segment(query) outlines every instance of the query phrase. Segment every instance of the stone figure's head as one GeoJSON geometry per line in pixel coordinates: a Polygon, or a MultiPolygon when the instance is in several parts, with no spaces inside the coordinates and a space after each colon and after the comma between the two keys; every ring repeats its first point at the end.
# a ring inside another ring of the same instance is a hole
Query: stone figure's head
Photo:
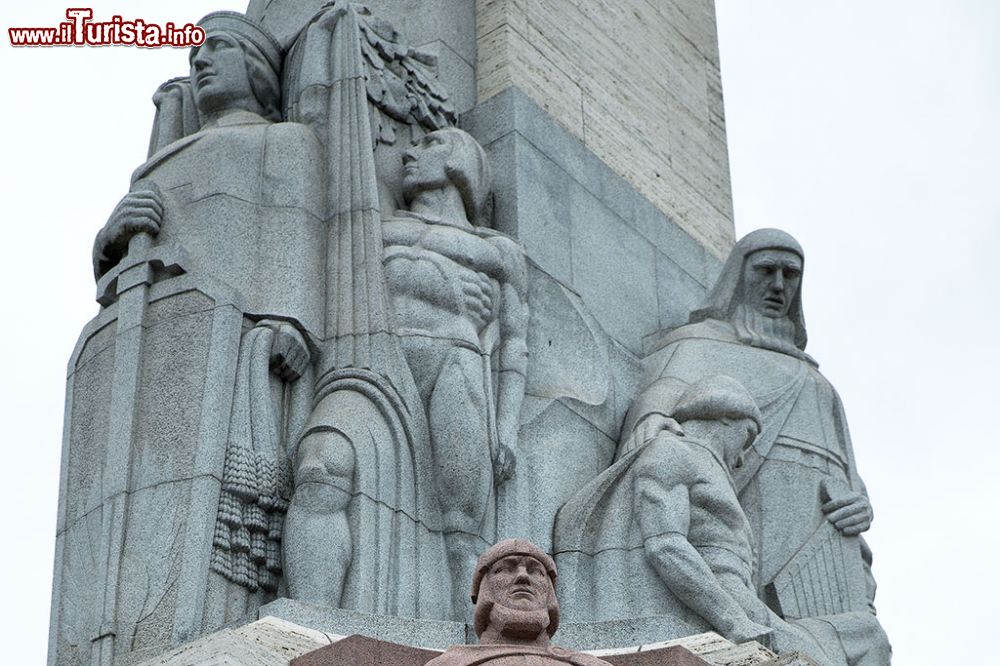
{"type": "Polygon", "coordinates": [[[280,88],[281,46],[267,31],[238,12],[219,11],[208,14],[197,24],[205,30],[206,36],[203,44],[192,49],[190,54],[191,82],[198,110],[205,114],[213,114],[234,109],[253,111],[270,120],[280,120],[280,88]]]}
{"type": "Polygon", "coordinates": [[[798,296],[802,270],[802,255],[787,249],[772,248],[758,250],[747,256],[743,264],[742,287],[744,302],[765,317],[774,318],[786,317],[794,300],[798,296]]]}
{"type": "Polygon", "coordinates": [[[559,608],[555,592],[556,565],[549,555],[526,539],[508,539],[494,545],[479,557],[473,581],[471,595],[475,608],[475,631],[482,641],[501,636],[511,639],[530,640],[541,638],[546,641],[557,631],[559,620],[559,608]]]}
{"type": "Polygon", "coordinates": [[[800,245],[791,235],[776,229],[761,229],[752,232],[738,241],[731,252],[705,306],[691,313],[691,321],[695,322],[710,318],[733,322],[742,341],[750,344],[788,353],[797,354],[806,347],[807,338],[801,302],[801,286],[804,261],[804,254],[800,245]]]}
{"type": "Polygon", "coordinates": [[[403,156],[403,190],[405,201],[410,202],[421,192],[454,186],[460,194],[466,216],[470,222],[475,223],[481,213],[490,190],[490,175],[485,151],[471,135],[457,128],[446,128],[424,135],[418,143],[406,151],[403,156]]]}
{"type": "Polygon", "coordinates": [[[686,433],[704,435],[713,440],[711,443],[717,445],[730,469],[737,469],[742,466],[743,456],[747,452],[762,429],[762,415],[756,402],[746,389],[737,381],[725,375],[714,375],[693,383],[681,396],[671,416],[684,428],[686,433]]]}

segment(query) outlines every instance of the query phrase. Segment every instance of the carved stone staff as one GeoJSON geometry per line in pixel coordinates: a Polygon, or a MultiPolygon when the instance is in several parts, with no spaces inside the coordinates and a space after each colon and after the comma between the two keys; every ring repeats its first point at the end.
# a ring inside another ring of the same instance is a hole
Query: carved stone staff
{"type": "MultiPolygon", "coordinates": [[[[101,533],[98,552],[102,556],[99,579],[103,581],[103,611],[98,635],[93,638],[93,664],[111,665],[114,655],[114,640],[118,627],[118,590],[124,541],[133,444],[143,343],[144,323],[149,288],[154,280],[154,268],[165,269],[175,274],[183,272],[181,252],[171,247],[154,247],[149,233],[141,232],[131,238],[126,256],[98,281],[97,301],[106,307],[117,304],[115,353],[109,407],[111,418],[102,478],[101,533]]],[[[161,195],[155,183],[140,180],[133,184],[131,191],[151,191],[161,195]]]]}
{"type": "Polygon", "coordinates": [[[400,170],[400,157],[411,141],[396,141],[397,132],[423,132],[449,125],[455,116],[444,110],[444,97],[432,87],[415,52],[400,42],[398,34],[387,24],[369,18],[366,9],[345,1],[321,9],[301,32],[285,63],[285,118],[312,127],[323,146],[326,191],[326,331],[317,376],[316,406],[298,445],[295,482],[323,486],[328,495],[349,498],[346,503],[309,498],[297,488],[288,513],[284,556],[290,596],[313,602],[367,612],[427,618],[450,618],[450,584],[439,564],[445,556],[426,421],[414,381],[393,331],[383,263],[382,212],[396,208],[400,193],[393,192],[391,167],[400,170]]]}

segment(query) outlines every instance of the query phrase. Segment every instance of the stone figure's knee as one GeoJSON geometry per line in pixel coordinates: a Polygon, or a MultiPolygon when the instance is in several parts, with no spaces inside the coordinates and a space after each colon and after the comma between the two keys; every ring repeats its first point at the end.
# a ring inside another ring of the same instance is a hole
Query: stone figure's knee
{"type": "Polygon", "coordinates": [[[300,442],[298,450],[294,479],[296,502],[320,502],[325,505],[332,501],[337,503],[352,491],[355,462],[354,451],[350,441],[341,433],[330,430],[313,430],[307,432],[300,442]]]}

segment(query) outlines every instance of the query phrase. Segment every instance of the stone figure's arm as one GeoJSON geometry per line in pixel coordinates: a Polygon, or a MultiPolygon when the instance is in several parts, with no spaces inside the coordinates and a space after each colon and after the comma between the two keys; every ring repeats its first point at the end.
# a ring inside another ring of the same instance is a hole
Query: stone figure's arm
{"type": "Polygon", "coordinates": [[[684,436],[683,428],[670,416],[657,411],[645,414],[636,424],[631,433],[627,435],[633,440],[627,444],[629,450],[653,439],[663,431],[678,436],[684,436]]]}
{"type": "Polygon", "coordinates": [[[759,638],[769,633],[770,628],[752,621],[740,603],[724,589],[709,566],[688,539],[691,516],[689,483],[697,483],[696,462],[688,458],[676,448],[677,442],[662,438],[651,442],[641,455],[637,468],[635,510],[638,516],[646,557],[666,585],[676,597],[729,639],[738,642],[759,638]]]}
{"type": "Polygon", "coordinates": [[[164,211],[162,197],[156,187],[151,184],[128,192],[117,205],[107,222],[97,235],[95,239],[92,256],[95,278],[99,278],[116,265],[128,251],[129,241],[138,233],[147,233],[153,236],[159,233],[164,211]]]}
{"type": "Polygon", "coordinates": [[[513,453],[516,449],[520,419],[520,411],[525,389],[527,362],[527,350],[526,339],[528,320],[526,265],[521,247],[508,238],[497,238],[497,244],[504,256],[504,280],[501,286],[500,302],[498,315],[499,325],[498,372],[497,405],[498,451],[494,451],[495,468],[498,482],[513,474],[513,453]],[[502,459],[509,456],[508,462],[502,459]]]}
{"type": "Polygon", "coordinates": [[[664,377],[656,380],[644,389],[632,402],[623,425],[617,454],[617,458],[650,440],[663,431],[679,436],[683,436],[683,431],[679,424],[671,416],[672,410],[681,394],[687,389],[689,383],[670,377],[664,377]]]}
{"type": "Polygon", "coordinates": [[[865,485],[858,474],[850,436],[845,415],[841,401],[835,390],[831,387],[834,414],[833,415],[838,441],[842,443],[847,461],[848,485],[832,477],[823,483],[822,492],[822,511],[837,530],[846,536],[856,536],[870,528],[873,518],[873,513],[865,485]]]}
{"type": "Polygon", "coordinates": [[[309,127],[300,123],[282,122],[267,126],[264,160],[264,174],[270,185],[263,194],[264,201],[269,205],[287,208],[296,208],[316,218],[322,219],[323,202],[321,149],[315,134],[309,127]]]}
{"type": "Polygon", "coordinates": [[[285,321],[264,319],[258,324],[272,329],[275,333],[270,352],[269,359],[271,372],[282,378],[285,382],[293,382],[303,375],[311,359],[309,348],[303,336],[293,325],[285,321]]]}

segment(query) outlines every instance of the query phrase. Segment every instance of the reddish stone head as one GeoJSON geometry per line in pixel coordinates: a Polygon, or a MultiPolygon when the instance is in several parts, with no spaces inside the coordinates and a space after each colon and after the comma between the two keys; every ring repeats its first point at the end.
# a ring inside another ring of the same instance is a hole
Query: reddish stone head
{"type": "Polygon", "coordinates": [[[559,608],[555,593],[556,565],[549,555],[526,539],[511,539],[497,543],[479,557],[473,581],[471,596],[475,605],[475,630],[483,642],[498,638],[527,640],[540,639],[545,643],[558,630],[559,608]]]}

